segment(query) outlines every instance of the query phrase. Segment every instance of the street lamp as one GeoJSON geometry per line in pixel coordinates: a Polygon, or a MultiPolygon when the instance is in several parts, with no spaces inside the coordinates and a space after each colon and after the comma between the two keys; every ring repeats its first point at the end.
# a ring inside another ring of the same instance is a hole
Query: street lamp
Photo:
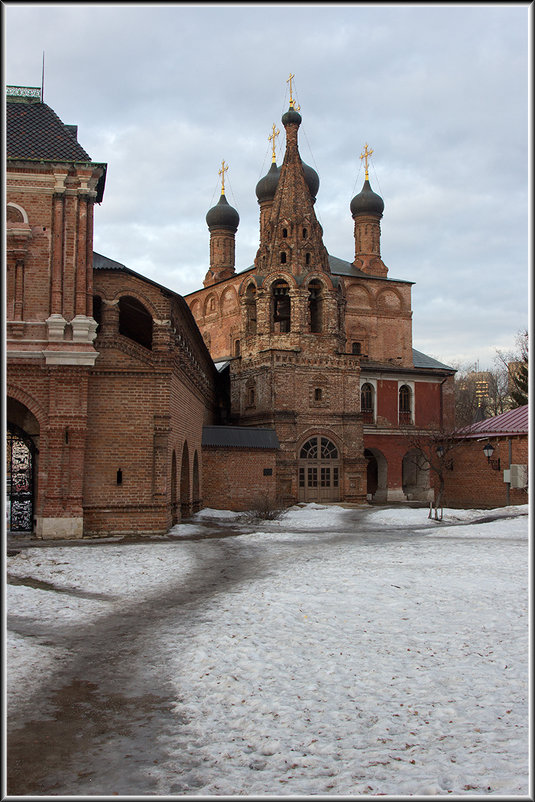
{"type": "Polygon", "coordinates": [[[489,464],[493,453],[494,453],[494,448],[490,442],[488,442],[483,448],[484,453],[487,458],[489,464]]]}
{"type": "Polygon", "coordinates": [[[487,458],[488,462],[491,466],[493,470],[499,471],[501,466],[499,457],[497,460],[490,460],[493,454],[495,449],[489,441],[484,447],[483,450],[487,458]]]}

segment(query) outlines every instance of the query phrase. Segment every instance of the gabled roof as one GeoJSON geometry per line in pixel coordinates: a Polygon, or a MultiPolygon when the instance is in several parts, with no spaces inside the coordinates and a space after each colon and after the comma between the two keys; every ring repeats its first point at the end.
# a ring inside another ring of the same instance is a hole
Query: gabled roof
{"type": "Polygon", "coordinates": [[[457,435],[468,438],[478,438],[502,436],[528,434],[529,428],[529,405],[524,405],[491,418],[480,421],[456,431],[457,435]]]}
{"type": "Polygon", "coordinates": [[[91,158],[78,142],[74,133],[74,126],[65,125],[48,105],[41,102],[18,102],[8,101],[6,105],[6,154],[8,159],[91,162],[91,158]]]}
{"type": "Polygon", "coordinates": [[[249,427],[229,426],[203,426],[202,446],[210,447],[268,449],[278,449],[280,446],[275,430],[249,427]]]}

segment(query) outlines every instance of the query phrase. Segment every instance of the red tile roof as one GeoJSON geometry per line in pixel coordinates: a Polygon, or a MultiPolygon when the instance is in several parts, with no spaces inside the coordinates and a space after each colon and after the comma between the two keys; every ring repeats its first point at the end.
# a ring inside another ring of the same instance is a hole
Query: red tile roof
{"type": "Polygon", "coordinates": [[[457,435],[469,438],[527,434],[529,429],[529,405],[525,405],[491,418],[480,421],[457,431],[457,435]]]}

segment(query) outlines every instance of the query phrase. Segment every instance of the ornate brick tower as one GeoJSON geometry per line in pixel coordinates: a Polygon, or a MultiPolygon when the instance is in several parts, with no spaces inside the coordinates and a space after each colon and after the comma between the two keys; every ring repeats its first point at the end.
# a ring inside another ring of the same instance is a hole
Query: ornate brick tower
{"type": "Polygon", "coordinates": [[[368,157],[372,155],[373,150],[368,150],[367,143],[360,159],[365,159],[365,181],[361,192],[352,199],[350,209],[354,220],[355,258],[353,265],[366,273],[378,276],[386,277],[389,271],[381,259],[380,246],[380,222],[384,208],[384,203],[381,197],[373,192],[369,181],[368,168],[368,157]]]}
{"type": "Polygon", "coordinates": [[[210,209],[206,216],[206,220],[210,233],[210,266],[203,283],[206,287],[233,276],[235,272],[235,236],[239,222],[239,213],[229,205],[225,197],[224,176],[228,168],[223,160],[220,172],[222,180],[221,196],[218,204],[210,209]]]}
{"type": "Polygon", "coordinates": [[[313,209],[319,182],[316,172],[302,163],[298,148],[298,130],[302,119],[292,98],[290,78],[290,107],[281,119],[286,132],[286,152],[279,172],[274,164],[256,187],[260,208],[260,242],[252,273],[248,273],[239,290],[241,317],[240,355],[231,364],[231,416],[235,424],[275,428],[281,447],[277,465],[278,494],[284,503],[303,501],[366,501],[365,465],[359,405],[359,357],[345,353],[344,298],[340,282],[331,272],[320,225],[313,209]]]}

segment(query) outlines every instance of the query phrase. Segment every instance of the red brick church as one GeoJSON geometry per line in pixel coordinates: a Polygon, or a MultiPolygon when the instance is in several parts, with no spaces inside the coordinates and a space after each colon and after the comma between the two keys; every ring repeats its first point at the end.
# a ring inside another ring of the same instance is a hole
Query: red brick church
{"type": "Polygon", "coordinates": [[[451,426],[453,417],[453,370],[412,348],[411,281],[390,278],[380,250],[380,225],[385,203],[370,187],[367,168],[363,189],[349,203],[356,249],[351,262],[328,254],[314,208],[319,187],[318,174],[301,160],[297,141],[301,118],[293,100],[282,118],[287,147],[281,167],[275,163],[255,187],[260,210],[259,246],[253,265],[236,271],[234,252],[239,215],[225,200],[223,162],[221,199],[207,214],[211,258],[202,288],[184,297],[93,251],[93,205],[103,201],[107,165],[93,162],[78,142],[76,126],[65,125],[41,99],[40,91],[10,87],[7,102],[7,268],[6,272],[8,524],[12,531],[30,531],[43,538],[165,532],[175,523],[203,506],[240,510],[262,503],[289,505],[301,501],[367,503],[429,497],[429,474],[416,471],[407,433],[451,426]]]}

